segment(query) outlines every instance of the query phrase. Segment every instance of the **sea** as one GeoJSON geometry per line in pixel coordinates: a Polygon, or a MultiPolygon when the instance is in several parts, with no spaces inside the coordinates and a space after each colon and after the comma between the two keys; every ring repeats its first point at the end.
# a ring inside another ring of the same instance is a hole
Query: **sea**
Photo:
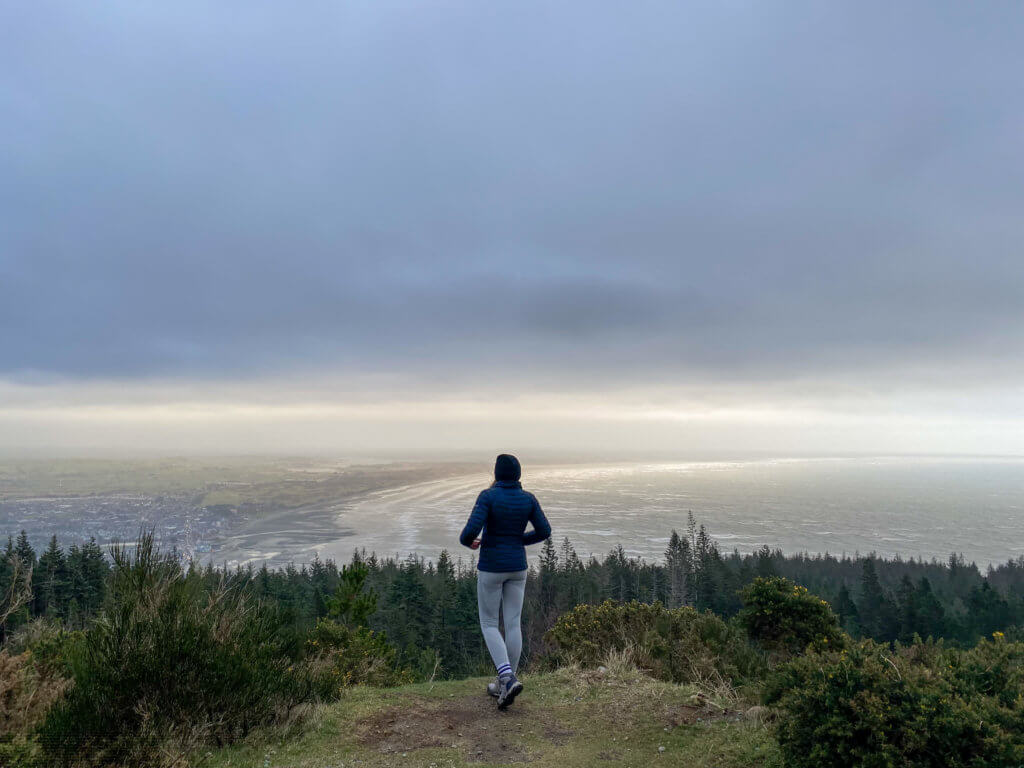
{"type": "MultiPolygon", "coordinates": [[[[661,561],[672,530],[685,532],[690,512],[725,552],[749,553],[765,545],[791,553],[830,553],[837,556],[873,553],[887,557],[945,560],[955,552],[982,568],[1024,556],[1024,459],[878,457],[696,462],[526,465],[522,484],[538,498],[552,526],[557,544],[567,537],[581,557],[602,557],[620,544],[629,556],[661,561]]],[[[297,563],[315,555],[347,562],[355,549],[396,557],[417,556],[435,560],[443,549],[469,563],[474,556],[457,539],[478,494],[490,481],[484,473],[413,484],[367,494],[337,509],[338,535],[308,542],[286,555],[297,563]]],[[[531,547],[535,559],[540,547],[531,547]]]]}

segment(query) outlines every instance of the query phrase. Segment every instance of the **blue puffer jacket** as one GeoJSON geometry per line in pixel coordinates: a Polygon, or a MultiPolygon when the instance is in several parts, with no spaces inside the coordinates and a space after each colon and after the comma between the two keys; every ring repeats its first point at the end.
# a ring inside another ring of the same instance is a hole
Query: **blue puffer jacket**
{"type": "Polygon", "coordinates": [[[496,481],[493,485],[480,493],[470,516],[460,536],[460,542],[468,548],[483,529],[478,566],[478,570],[492,572],[511,572],[525,570],[527,566],[525,546],[543,541],[551,535],[551,528],[535,496],[523,489],[519,481],[496,481]],[[533,531],[525,533],[527,523],[532,523],[533,531]]]}

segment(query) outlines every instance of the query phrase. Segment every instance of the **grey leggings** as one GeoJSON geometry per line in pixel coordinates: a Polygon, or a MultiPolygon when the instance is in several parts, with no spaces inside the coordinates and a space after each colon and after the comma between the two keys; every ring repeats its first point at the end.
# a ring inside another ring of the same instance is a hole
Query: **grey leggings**
{"type": "Polygon", "coordinates": [[[480,623],[484,639],[499,676],[509,673],[514,674],[518,667],[522,649],[522,636],[520,622],[525,590],[527,570],[512,572],[496,572],[478,571],[478,604],[480,623]],[[503,610],[504,640],[498,628],[499,607],[503,610]]]}

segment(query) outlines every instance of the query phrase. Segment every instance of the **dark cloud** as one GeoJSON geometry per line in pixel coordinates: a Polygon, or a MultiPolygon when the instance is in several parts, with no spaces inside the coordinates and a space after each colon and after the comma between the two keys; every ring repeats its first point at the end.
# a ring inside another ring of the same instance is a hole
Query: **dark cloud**
{"type": "Polygon", "coordinates": [[[101,7],[35,1],[0,11],[0,375],[231,377],[313,371],[423,375],[441,369],[471,377],[588,378],[653,383],[689,376],[765,379],[879,373],[920,365],[958,375],[1016,374],[1023,340],[1024,155],[1024,13],[1010,5],[747,3],[676,4],[510,3],[223,4],[110,2],[101,7]]]}

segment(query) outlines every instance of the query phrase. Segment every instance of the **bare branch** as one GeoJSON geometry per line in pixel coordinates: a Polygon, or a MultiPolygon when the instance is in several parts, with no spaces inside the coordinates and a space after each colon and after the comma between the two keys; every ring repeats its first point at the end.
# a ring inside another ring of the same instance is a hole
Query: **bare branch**
{"type": "Polygon", "coordinates": [[[22,561],[17,555],[13,555],[9,561],[12,567],[11,582],[0,604],[0,628],[5,628],[8,619],[30,601],[32,597],[32,580],[33,570],[31,565],[22,561]]]}

